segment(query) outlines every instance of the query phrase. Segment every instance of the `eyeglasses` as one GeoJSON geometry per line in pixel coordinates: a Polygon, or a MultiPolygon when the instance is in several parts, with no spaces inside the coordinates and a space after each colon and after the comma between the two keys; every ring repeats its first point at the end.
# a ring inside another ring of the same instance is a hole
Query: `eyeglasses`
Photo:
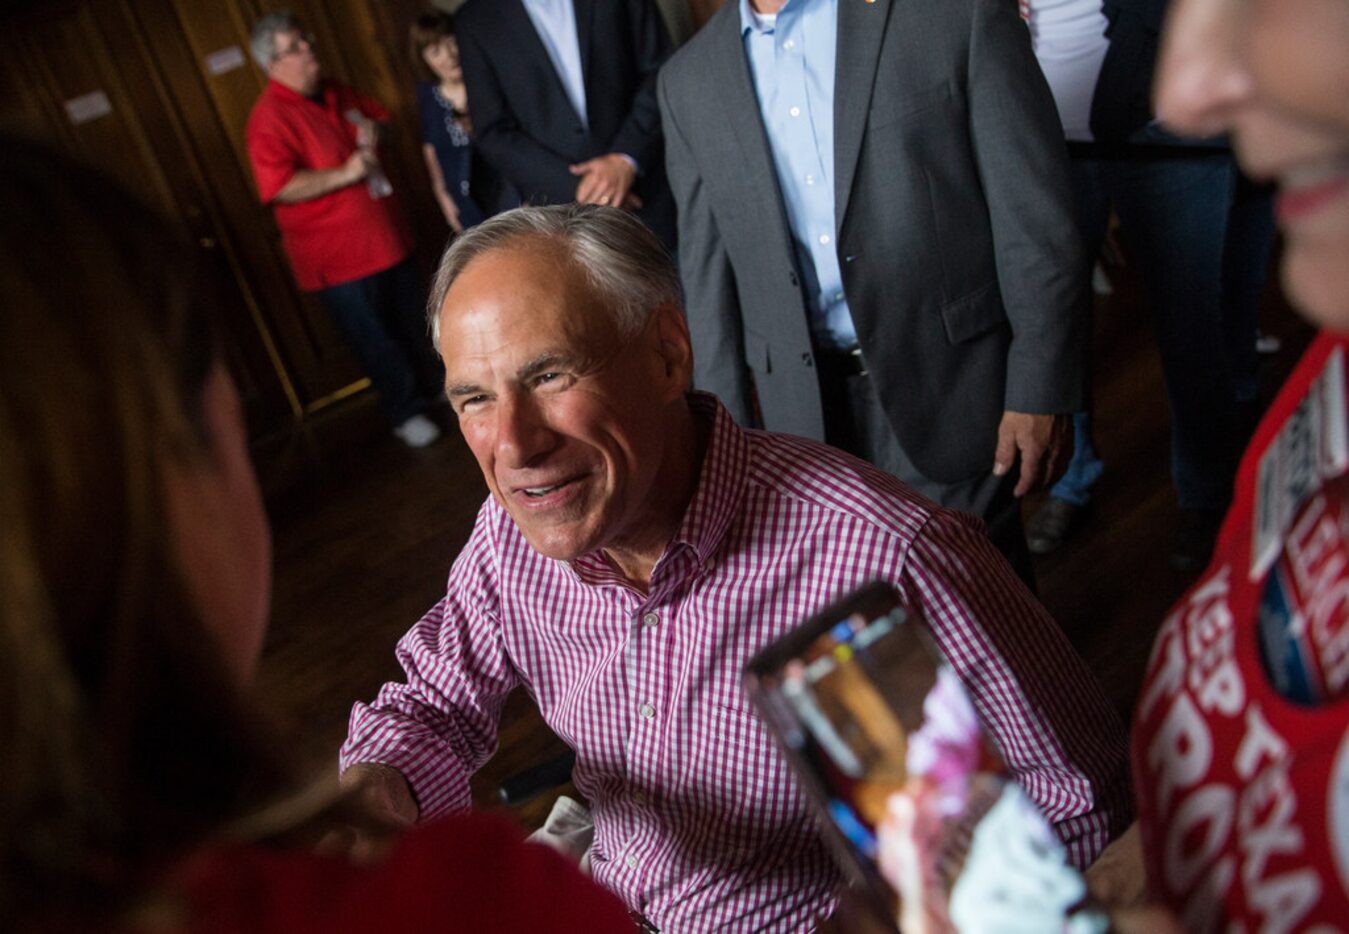
{"type": "Polygon", "coordinates": [[[312,51],[315,44],[315,36],[311,33],[298,34],[287,46],[276,51],[273,60],[277,60],[306,51],[312,51]]]}

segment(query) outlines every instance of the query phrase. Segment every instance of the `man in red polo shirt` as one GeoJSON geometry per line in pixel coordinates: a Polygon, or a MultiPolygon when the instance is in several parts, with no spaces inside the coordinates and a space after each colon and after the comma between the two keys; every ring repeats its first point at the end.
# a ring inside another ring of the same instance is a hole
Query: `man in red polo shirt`
{"type": "Polygon", "coordinates": [[[400,206],[380,168],[376,151],[380,126],[390,115],[376,100],[323,77],[311,38],[289,11],[279,11],[260,18],[252,29],[251,54],[271,79],[249,116],[246,134],[248,152],[262,203],[271,204],[299,288],[318,293],[375,386],[395,434],[409,446],[422,447],[439,437],[439,427],[423,414],[426,401],[442,392],[440,371],[425,329],[423,285],[411,260],[412,237],[400,206]]]}

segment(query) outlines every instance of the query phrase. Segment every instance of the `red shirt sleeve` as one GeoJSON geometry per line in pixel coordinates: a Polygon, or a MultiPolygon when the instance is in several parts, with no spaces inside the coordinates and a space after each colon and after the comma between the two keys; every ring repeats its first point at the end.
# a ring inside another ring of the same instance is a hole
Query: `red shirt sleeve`
{"type": "Polygon", "coordinates": [[[300,153],[284,128],[269,109],[259,108],[252,116],[248,124],[246,134],[246,145],[261,203],[269,204],[302,166],[300,153]]]}

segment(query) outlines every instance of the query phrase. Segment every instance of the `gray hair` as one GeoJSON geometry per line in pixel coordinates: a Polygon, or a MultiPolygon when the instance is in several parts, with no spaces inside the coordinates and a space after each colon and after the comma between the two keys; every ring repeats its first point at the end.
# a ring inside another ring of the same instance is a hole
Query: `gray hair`
{"type": "Polygon", "coordinates": [[[253,59],[264,71],[268,69],[274,60],[276,52],[275,45],[275,38],[278,33],[293,31],[301,31],[302,27],[298,18],[289,9],[281,9],[265,15],[256,21],[252,28],[250,38],[250,49],[253,59]]]}
{"type": "Polygon", "coordinates": [[[495,216],[461,234],[445,251],[433,280],[427,309],[428,325],[437,349],[439,344],[439,314],[447,294],[456,279],[472,260],[486,253],[530,239],[549,241],[563,252],[566,258],[584,273],[591,287],[603,298],[623,339],[630,339],[640,332],[654,309],[669,304],[682,308],[680,284],[675,264],[659,239],[630,212],[608,206],[574,204],[520,207],[495,216]]]}

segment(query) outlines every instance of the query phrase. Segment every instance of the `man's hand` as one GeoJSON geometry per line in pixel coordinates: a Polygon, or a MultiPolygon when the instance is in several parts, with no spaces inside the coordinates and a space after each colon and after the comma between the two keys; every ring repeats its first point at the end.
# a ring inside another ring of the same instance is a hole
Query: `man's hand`
{"type": "Polygon", "coordinates": [[[295,203],[311,200],[356,183],[365,178],[376,160],[370,151],[357,149],[341,166],[325,169],[307,169],[297,170],[286,184],[274,195],[274,200],[283,203],[295,203]]]}
{"type": "Polygon", "coordinates": [[[364,149],[356,149],[342,166],[343,177],[347,185],[354,184],[366,177],[376,161],[372,151],[364,149]]]}
{"type": "Polygon", "coordinates": [[[381,125],[367,117],[354,107],[345,112],[346,119],[356,128],[356,145],[362,149],[373,150],[378,145],[381,134],[381,125]]]}
{"type": "Polygon", "coordinates": [[[392,767],[371,763],[359,763],[352,766],[341,776],[340,785],[347,794],[353,817],[349,826],[331,832],[318,843],[317,851],[326,855],[345,856],[354,863],[365,864],[381,861],[399,834],[416,822],[420,810],[402,773],[392,767]]]}
{"type": "Polygon", "coordinates": [[[1110,918],[1111,930],[1120,934],[1182,934],[1184,928],[1176,917],[1165,907],[1147,903],[1146,874],[1139,826],[1136,821],[1118,838],[1105,848],[1095,862],[1085,870],[1085,877],[1091,900],[1106,910],[1110,918]]]}
{"type": "Polygon", "coordinates": [[[580,177],[575,200],[581,203],[591,203],[621,207],[628,206],[629,193],[636,176],[636,170],[627,158],[617,153],[609,153],[569,167],[572,174],[580,177]]]}
{"type": "Polygon", "coordinates": [[[1090,894],[1095,901],[1111,909],[1143,905],[1146,897],[1146,875],[1139,827],[1136,820],[1125,832],[1107,846],[1084,873],[1090,894]]]}
{"type": "Polygon", "coordinates": [[[999,427],[993,475],[1004,476],[1009,473],[1019,454],[1021,463],[1020,474],[1013,495],[1020,497],[1032,491],[1048,485],[1064,468],[1072,447],[1072,426],[1069,416],[1033,414],[1005,411],[999,427]]]}

